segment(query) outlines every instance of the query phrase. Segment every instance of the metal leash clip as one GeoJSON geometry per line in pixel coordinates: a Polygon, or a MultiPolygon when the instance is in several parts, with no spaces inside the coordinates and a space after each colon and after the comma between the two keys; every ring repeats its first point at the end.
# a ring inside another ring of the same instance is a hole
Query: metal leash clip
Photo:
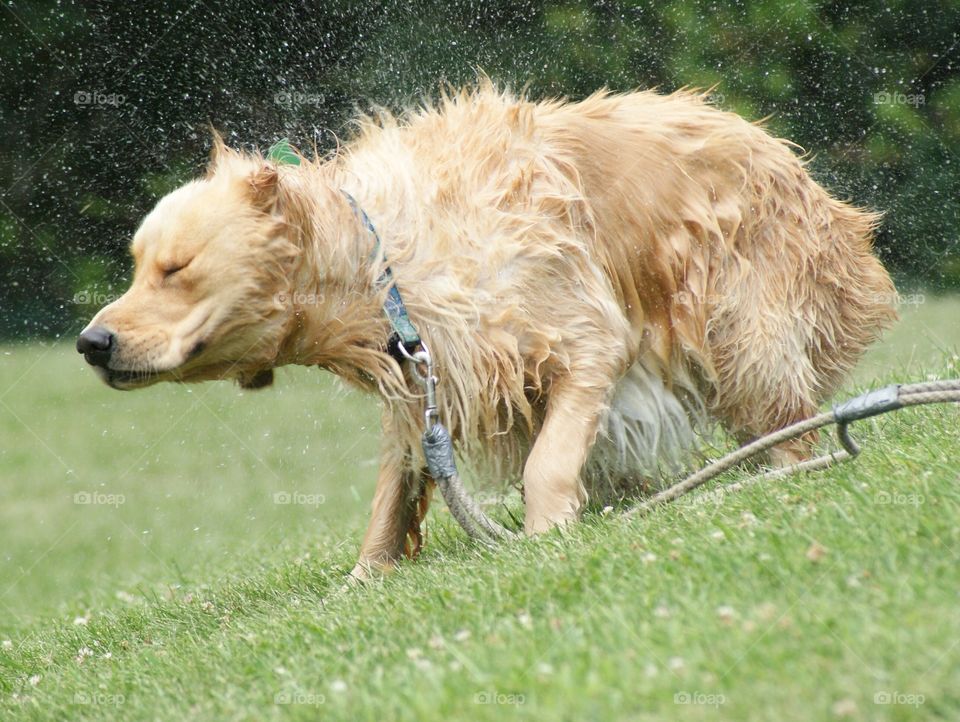
{"type": "Polygon", "coordinates": [[[439,419],[436,397],[436,385],[438,380],[434,372],[434,365],[432,357],[426,344],[420,340],[420,350],[413,353],[408,352],[401,342],[397,347],[403,356],[412,362],[413,371],[418,381],[425,389],[426,401],[424,413],[425,429],[431,429],[438,423],[439,419]],[[421,372],[421,367],[425,367],[425,372],[421,372]]]}

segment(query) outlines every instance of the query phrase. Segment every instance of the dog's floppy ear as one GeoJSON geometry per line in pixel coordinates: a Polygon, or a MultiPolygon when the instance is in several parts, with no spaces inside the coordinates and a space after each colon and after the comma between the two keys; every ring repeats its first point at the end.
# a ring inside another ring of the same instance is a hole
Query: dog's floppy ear
{"type": "Polygon", "coordinates": [[[291,145],[289,140],[283,138],[272,145],[260,161],[259,165],[250,177],[250,188],[254,205],[265,210],[273,210],[278,200],[280,180],[280,172],[278,168],[283,165],[299,165],[302,158],[299,151],[291,145]]]}
{"type": "Polygon", "coordinates": [[[249,186],[252,201],[256,206],[265,210],[270,210],[274,205],[277,199],[277,195],[279,179],[279,173],[275,165],[271,163],[264,163],[253,172],[249,179],[249,186]]]}
{"type": "Polygon", "coordinates": [[[283,165],[300,166],[303,157],[296,148],[290,144],[289,139],[283,138],[272,145],[263,157],[262,163],[254,172],[250,179],[250,187],[252,191],[254,204],[265,210],[273,209],[277,200],[279,180],[279,166],[283,165]]]}
{"type": "Polygon", "coordinates": [[[260,389],[272,385],[274,378],[273,369],[266,369],[248,374],[242,374],[238,377],[238,381],[241,388],[253,390],[260,389]]]}

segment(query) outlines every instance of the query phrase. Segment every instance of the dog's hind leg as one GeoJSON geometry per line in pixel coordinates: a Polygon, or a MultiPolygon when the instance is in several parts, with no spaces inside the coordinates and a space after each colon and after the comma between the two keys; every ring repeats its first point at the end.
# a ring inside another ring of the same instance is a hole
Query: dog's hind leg
{"type": "Polygon", "coordinates": [[[580,479],[581,471],[596,438],[600,418],[606,402],[607,390],[594,387],[579,387],[565,382],[553,386],[550,393],[545,419],[525,464],[523,475],[525,510],[525,531],[529,536],[576,520],[586,500],[586,493],[580,479]]]}
{"type": "MultiPolygon", "coordinates": [[[[718,373],[717,394],[712,411],[739,440],[747,442],[817,414],[820,397],[816,373],[808,352],[813,330],[799,315],[779,309],[774,300],[741,309],[716,323],[713,338],[714,363],[718,373]]],[[[766,452],[768,462],[777,467],[788,466],[808,458],[818,437],[817,432],[811,432],[803,437],[782,443],[766,452]]]]}

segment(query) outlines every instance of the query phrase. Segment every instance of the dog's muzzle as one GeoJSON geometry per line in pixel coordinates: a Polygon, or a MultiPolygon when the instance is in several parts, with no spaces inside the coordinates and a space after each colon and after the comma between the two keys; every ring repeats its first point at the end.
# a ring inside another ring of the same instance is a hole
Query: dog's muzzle
{"type": "Polygon", "coordinates": [[[85,329],[77,339],[76,347],[78,352],[84,355],[86,361],[91,365],[107,369],[115,344],[115,337],[113,333],[101,326],[85,329]]]}

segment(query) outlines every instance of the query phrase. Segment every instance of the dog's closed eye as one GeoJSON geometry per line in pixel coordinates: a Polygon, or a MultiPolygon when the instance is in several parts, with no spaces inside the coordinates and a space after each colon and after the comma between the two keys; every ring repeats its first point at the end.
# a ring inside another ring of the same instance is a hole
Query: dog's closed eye
{"type": "Polygon", "coordinates": [[[193,261],[191,259],[185,262],[168,263],[168,264],[161,265],[161,273],[164,280],[168,279],[175,274],[186,268],[193,261]]]}

